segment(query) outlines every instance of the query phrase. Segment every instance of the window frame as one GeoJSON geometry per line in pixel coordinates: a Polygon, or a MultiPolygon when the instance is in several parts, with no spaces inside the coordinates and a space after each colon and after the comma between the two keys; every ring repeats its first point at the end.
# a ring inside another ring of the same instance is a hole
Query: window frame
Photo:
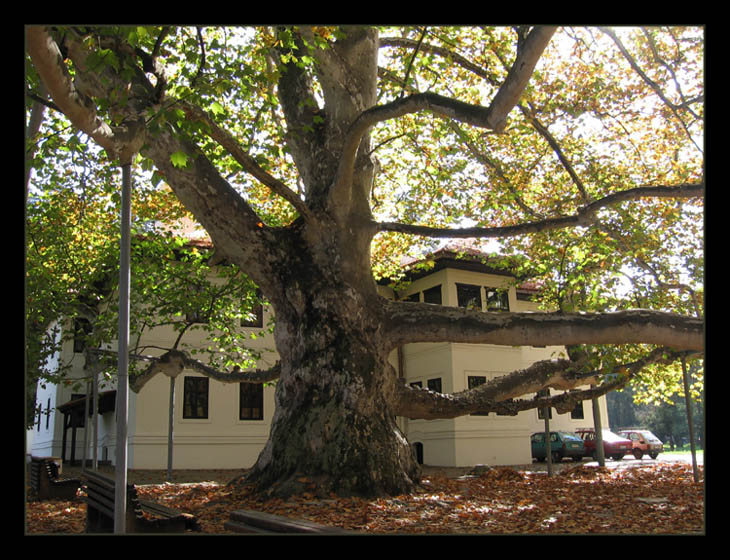
{"type": "Polygon", "coordinates": [[[210,420],[210,381],[208,377],[202,376],[184,376],[183,381],[183,391],[182,418],[185,420],[210,420]],[[204,399],[204,415],[200,415],[197,411],[204,399]],[[193,403],[190,399],[194,399],[201,402],[193,403]]]}
{"type": "Polygon", "coordinates": [[[456,282],[457,300],[457,307],[473,310],[482,311],[483,309],[482,287],[479,285],[456,282]],[[468,294],[471,290],[472,294],[468,294]]]}
{"type": "Polygon", "coordinates": [[[264,419],[264,388],[262,384],[258,383],[241,382],[239,385],[239,404],[238,408],[239,414],[238,420],[243,422],[260,421],[264,419]],[[249,416],[243,416],[244,408],[251,411],[258,410],[258,415],[254,416],[253,413],[249,416]],[[253,400],[258,406],[250,406],[244,407],[244,400],[248,400],[245,404],[251,404],[253,400]]]}

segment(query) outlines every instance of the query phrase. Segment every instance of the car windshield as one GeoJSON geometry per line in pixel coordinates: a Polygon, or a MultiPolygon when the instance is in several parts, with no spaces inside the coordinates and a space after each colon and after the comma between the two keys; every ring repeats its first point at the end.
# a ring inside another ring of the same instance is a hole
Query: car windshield
{"type": "Polygon", "coordinates": [[[618,441],[622,441],[626,439],[626,438],[620,436],[608,430],[604,430],[603,429],[602,434],[603,441],[613,442],[618,441]]]}
{"type": "Polygon", "coordinates": [[[580,437],[575,434],[566,432],[560,432],[562,438],[571,440],[575,440],[582,441],[580,437]]]}
{"type": "Polygon", "coordinates": [[[648,431],[644,431],[640,432],[644,437],[646,440],[655,443],[657,443],[661,441],[652,433],[648,431]]]}

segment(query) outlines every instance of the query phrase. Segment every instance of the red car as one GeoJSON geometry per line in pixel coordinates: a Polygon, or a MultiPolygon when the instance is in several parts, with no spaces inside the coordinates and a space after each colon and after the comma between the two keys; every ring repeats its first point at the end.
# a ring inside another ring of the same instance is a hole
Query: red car
{"type": "MultiPolygon", "coordinates": [[[[632,451],[632,441],[613,433],[606,429],[602,429],[602,436],[604,451],[604,456],[613,458],[615,460],[621,460],[624,455],[632,451]]],[[[586,455],[590,455],[595,460],[597,460],[596,439],[596,435],[593,428],[578,429],[575,433],[583,439],[586,455]]]]}
{"type": "Polygon", "coordinates": [[[644,454],[648,454],[652,459],[656,459],[659,454],[663,451],[663,443],[650,431],[642,429],[629,429],[621,430],[620,435],[630,439],[633,447],[632,452],[636,459],[641,459],[644,454]]]}

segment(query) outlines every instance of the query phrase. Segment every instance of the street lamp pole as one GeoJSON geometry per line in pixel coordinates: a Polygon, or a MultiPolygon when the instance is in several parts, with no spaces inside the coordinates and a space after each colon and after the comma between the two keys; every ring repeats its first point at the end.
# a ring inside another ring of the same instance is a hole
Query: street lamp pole
{"type": "Polygon", "coordinates": [[[119,298],[118,366],[118,375],[116,405],[116,420],[117,424],[116,437],[115,494],[114,529],[115,534],[123,534],[126,530],[127,442],[128,404],[129,316],[130,312],[130,243],[131,221],[131,163],[124,163],[122,167],[122,175],[120,265],[119,298]]]}

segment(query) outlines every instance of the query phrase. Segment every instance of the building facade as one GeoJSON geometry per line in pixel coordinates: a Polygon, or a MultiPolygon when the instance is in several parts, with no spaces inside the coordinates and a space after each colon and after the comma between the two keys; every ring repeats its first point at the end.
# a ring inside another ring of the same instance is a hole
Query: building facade
{"type": "MultiPolygon", "coordinates": [[[[173,380],[158,374],[139,393],[129,392],[127,465],[132,469],[163,469],[167,467],[171,389],[173,408],[173,469],[231,469],[252,467],[267,439],[274,410],[274,386],[239,383],[222,383],[195,372],[185,370],[173,380]]],[[[437,466],[504,465],[531,463],[529,435],[545,429],[541,410],[528,410],[512,416],[474,414],[447,420],[398,420],[421,463],[437,466]]],[[[563,347],[517,347],[448,343],[408,344],[390,357],[406,383],[445,393],[462,391],[538,361],[565,355],[563,347]]],[[[510,275],[490,268],[479,260],[459,259],[446,251],[434,256],[435,265],[426,272],[411,276],[406,288],[398,293],[386,286],[378,286],[382,296],[441,305],[466,307],[486,311],[539,311],[536,304],[528,300],[535,291],[525,284],[517,284],[510,275]]],[[[84,389],[69,385],[39,386],[36,400],[38,412],[29,453],[38,456],[63,456],[65,461],[94,457],[92,429],[83,434],[90,421],[83,421],[84,389]]],[[[116,422],[114,409],[106,405],[98,416],[97,459],[115,462],[116,422]]],[[[592,401],[585,401],[570,413],[557,415],[551,408],[551,430],[570,430],[593,425],[592,401]]],[[[73,365],[76,377],[83,377],[83,354],[70,340],[53,360],[73,365]]],[[[272,335],[266,333],[250,341],[262,354],[261,368],[274,364],[277,358],[272,335]]],[[[168,348],[176,333],[161,328],[148,334],[145,344],[168,348]]],[[[99,382],[99,405],[110,402],[115,388],[113,380],[99,382]]],[[[259,324],[241,327],[260,333],[270,318],[264,311],[259,324]]],[[[602,426],[609,427],[604,399],[600,398],[602,426]]]]}

